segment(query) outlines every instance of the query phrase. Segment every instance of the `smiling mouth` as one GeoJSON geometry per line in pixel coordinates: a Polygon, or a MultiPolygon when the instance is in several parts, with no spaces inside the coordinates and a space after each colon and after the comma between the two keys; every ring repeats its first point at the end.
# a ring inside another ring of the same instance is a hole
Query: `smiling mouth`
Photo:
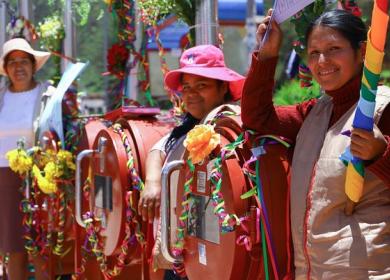
{"type": "Polygon", "coordinates": [[[330,69],[332,70],[328,70],[324,71],[326,70],[320,71],[318,72],[319,76],[325,76],[330,75],[338,71],[338,69],[330,69]]]}
{"type": "Polygon", "coordinates": [[[192,100],[186,103],[189,105],[194,105],[198,104],[202,102],[201,100],[192,100]]]}

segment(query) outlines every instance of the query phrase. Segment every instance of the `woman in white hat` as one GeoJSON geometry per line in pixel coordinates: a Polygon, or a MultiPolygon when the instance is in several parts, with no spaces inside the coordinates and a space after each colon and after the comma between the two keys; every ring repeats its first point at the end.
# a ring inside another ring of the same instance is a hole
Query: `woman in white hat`
{"type": "Polygon", "coordinates": [[[0,74],[8,77],[8,85],[0,90],[0,205],[0,254],[9,253],[8,272],[10,279],[15,280],[27,279],[27,254],[24,247],[22,219],[22,214],[19,209],[19,206],[22,196],[19,190],[21,186],[21,181],[18,175],[12,172],[5,155],[8,151],[16,148],[18,139],[25,138],[25,148],[29,148],[34,145],[39,115],[49,97],[44,94],[49,83],[39,83],[34,78],[34,74],[45,64],[51,53],[38,51],[34,50],[26,40],[21,38],[17,38],[7,41],[3,46],[3,52],[0,58],[0,74]]]}

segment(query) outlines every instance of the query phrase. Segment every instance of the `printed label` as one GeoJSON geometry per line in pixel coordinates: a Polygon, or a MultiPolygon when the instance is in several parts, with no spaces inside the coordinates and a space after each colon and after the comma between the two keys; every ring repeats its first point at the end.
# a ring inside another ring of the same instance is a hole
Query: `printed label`
{"type": "Polygon", "coordinates": [[[197,191],[203,193],[207,192],[206,191],[206,172],[202,171],[197,171],[197,191]]]}
{"type": "Polygon", "coordinates": [[[199,243],[198,244],[199,261],[200,264],[207,265],[206,248],[205,244],[199,243]]]}

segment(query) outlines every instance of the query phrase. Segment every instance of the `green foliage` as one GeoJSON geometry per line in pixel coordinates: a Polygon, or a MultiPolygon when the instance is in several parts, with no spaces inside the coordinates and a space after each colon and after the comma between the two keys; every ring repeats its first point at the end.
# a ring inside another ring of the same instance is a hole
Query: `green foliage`
{"type": "Polygon", "coordinates": [[[78,1],[73,1],[72,4],[72,9],[74,9],[77,13],[80,19],[81,20],[77,23],[81,26],[83,26],[87,24],[90,12],[91,12],[91,4],[97,2],[97,0],[80,0],[78,1]]]}
{"type": "Polygon", "coordinates": [[[319,84],[314,83],[312,87],[308,88],[301,88],[299,80],[289,80],[284,83],[275,93],[273,99],[275,105],[291,105],[299,103],[313,98],[317,98],[321,96],[319,84]]]}
{"type": "MultiPolygon", "coordinates": [[[[148,26],[153,26],[157,25],[157,22],[162,19],[171,14],[175,14],[178,18],[186,23],[190,26],[196,25],[195,24],[196,5],[195,0],[138,0],[138,6],[141,14],[141,18],[144,23],[148,26]]],[[[193,27],[190,31],[191,40],[194,41],[195,36],[193,27]]]]}
{"type": "Polygon", "coordinates": [[[296,52],[303,58],[303,54],[305,47],[305,37],[307,28],[311,22],[312,22],[322,14],[326,8],[326,4],[325,0],[314,0],[316,1],[306,7],[291,19],[291,23],[293,23],[295,27],[295,30],[297,34],[297,43],[294,47],[296,52]]]}
{"type": "Polygon", "coordinates": [[[390,86],[390,70],[383,70],[381,73],[381,79],[383,79],[383,83],[388,86],[390,86]]]}
{"type": "Polygon", "coordinates": [[[153,26],[157,25],[157,21],[161,18],[169,14],[174,8],[174,3],[173,1],[165,0],[140,0],[138,3],[138,7],[140,11],[142,20],[146,25],[153,26]]]}
{"type": "MultiPolygon", "coordinates": [[[[72,10],[79,18],[75,22],[80,26],[84,26],[88,21],[89,15],[91,11],[91,5],[96,3],[100,0],[78,0],[76,1],[72,1],[72,10]]],[[[54,14],[61,15],[62,15],[64,10],[65,10],[65,0],[55,1],[57,0],[48,0],[48,6],[50,7],[54,14]]]]}
{"type": "MultiPolygon", "coordinates": [[[[175,2],[175,6],[174,13],[175,14],[186,23],[187,23],[187,25],[191,27],[195,25],[196,5],[196,1],[194,0],[172,0],[175,2]]],[[[195,28],[191,28],[189,32],[190,32],[190,40],[192,45],[194,44],[195,40],[195,28]]]]}

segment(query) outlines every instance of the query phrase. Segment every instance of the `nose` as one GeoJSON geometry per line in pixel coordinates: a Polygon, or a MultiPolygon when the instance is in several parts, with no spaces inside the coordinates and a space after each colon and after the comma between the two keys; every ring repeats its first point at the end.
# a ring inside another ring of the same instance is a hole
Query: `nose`
{"type": "Polygon", "coordinates": [[[187,96],[193,96],[198,95],[198,92],[195,88],[191,87],[192,88],[188,88],[185,93],[187,96]]]}
{"type": "Polygon", "coordinates": [[[318,57],[318,62],[319,64],[324,63],[327,61],[327,58],[325,54],[324,53],[320,53],[318,57]]]}

